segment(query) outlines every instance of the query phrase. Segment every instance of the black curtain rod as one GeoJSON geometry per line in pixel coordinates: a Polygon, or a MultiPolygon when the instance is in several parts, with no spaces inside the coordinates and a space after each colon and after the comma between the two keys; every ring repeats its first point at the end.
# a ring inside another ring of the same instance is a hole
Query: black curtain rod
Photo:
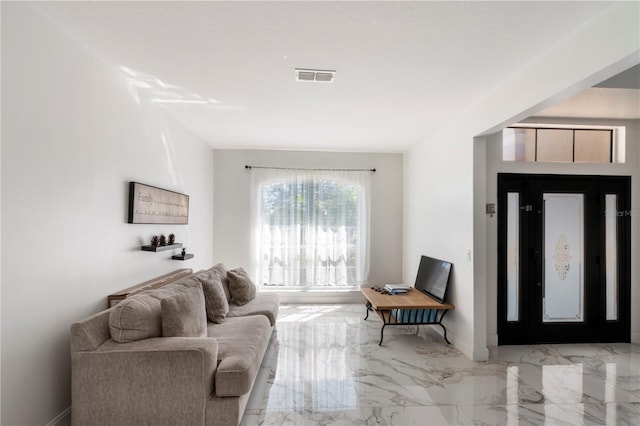
{"type": "Polygon", "coordinates": [[[301,168],[295,168],[279,167],[257,166],[245,165],[245,169],[251,170],[252,168],[259,169],[266,169],[289,170],[297,170],[320,171],[363,171],[376,172],[376,168],[370,169],[340,169],[318,168],[309,169],[301,168]]]}

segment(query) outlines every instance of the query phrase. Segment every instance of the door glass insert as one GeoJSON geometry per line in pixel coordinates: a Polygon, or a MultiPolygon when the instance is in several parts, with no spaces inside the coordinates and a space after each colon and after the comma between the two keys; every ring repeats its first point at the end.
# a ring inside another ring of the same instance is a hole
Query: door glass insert
{"type": "Polygon", "coordinates": [[[520,232],[519,225],[519,213],[520,209],[519,204],[519,193],[515,192],[511,192],[507,194],[507,321],[519,321],[519,315],[518,308],[519,300],[519,296],[518,292],[519,288],[519,237],[520,232]]]}
{"type": "Polygon", "coordinates": [[[618,284],[618,278],[617,267],[618,263],[617,244],[618,237],[617,222],[618,209],[617,206],[617,194],[605,194],[605,236],[606,258],[606,270],[605,274],[606,290],[606,320],[618,320],[618,314],[617,310],[618,302],[618,296],[617,292],[618,284]]]}
{"type": "Polygon", "coordinates": [[[544,230],[543,235],[543,256],[544,260],[543,269],[543,322],[584,322],[584,195],[568,193],[543,193],[544,202],[543,221],[544,230]]]}

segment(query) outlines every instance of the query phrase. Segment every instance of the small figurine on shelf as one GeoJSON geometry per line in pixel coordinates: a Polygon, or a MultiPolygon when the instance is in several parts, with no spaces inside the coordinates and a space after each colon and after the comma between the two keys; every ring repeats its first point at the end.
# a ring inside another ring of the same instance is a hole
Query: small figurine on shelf
{"type": "Polygon", "coordinates": [[[159,246],[160,242],[158,236],[153,236],[151,239],[151,244],[154,248],[155,247],[159,246]]]}
{"type": "Polygon", "coordinates": [[[175,235],[172,233],[168,235],[168,245],[172,245],[175,244],[175,235]]]}
{"type": "Polygon", "coordinates": [[[167,241],[165,235],[160,235],[159,242],[160,246],[165,246],[167,245],[167,241]]]}
{"type": "Polygon", "coordinates": [[[186,248],[183,247],[181,253],[182,256],[184,257],[186,254],[186,248]]]}

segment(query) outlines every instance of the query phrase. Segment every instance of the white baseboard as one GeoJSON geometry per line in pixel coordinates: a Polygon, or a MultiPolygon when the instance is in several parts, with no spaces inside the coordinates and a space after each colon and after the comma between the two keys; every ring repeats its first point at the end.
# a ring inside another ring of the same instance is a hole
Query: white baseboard
{"type": "Polygon", "coordinates": [[[488,334],[487,337],[487,346],[497,346],[498,344],[498,335],[496,334],[488,334]]]}
{"type": "Polygon", "coordinates": [[[47,426],[66,426],[71,424],[71,407],[68,407],[61,413],[52,420],[45,425],[47,426]]]}
{"type": "Polygon", "coordinates": [[[487,361],[489,358],[489,352],[488,348],[483,348],[481,349],[476,349],[473,351],[472,360],[475,361],[487,361]]]}
{"type": "Polygon", "coordinates": [[[473,347],[464,343],[455,341],[454,339],[450,338],[450,339],[455,347],[462,352],[465,356],[471,360],[473,360],[473,347]]]}
{"type": "Polygon", "coordinates": [[[471,345],[464,344],[466,343],[457,342],[450,338],[454,346],[459,350],[467,357],[473,361],[487,361],[489,358],[489,351],[487,347],[478,349],[473,348],[471,345]]]}

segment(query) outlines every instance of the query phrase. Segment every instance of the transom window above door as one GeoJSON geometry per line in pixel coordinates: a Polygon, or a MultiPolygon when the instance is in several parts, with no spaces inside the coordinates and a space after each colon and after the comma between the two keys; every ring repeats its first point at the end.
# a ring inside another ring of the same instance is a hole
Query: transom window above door
{"type": "Polygon", "coordinates": [[[624,163],[624,139],[625,131],[624,127],[612,127],[590,126],[570,128],[565,126],[561,127],[555,127],[542,125],[522,126],[507,127],[503,132],[503,161],[540,162],[589,163],[624,163]]]}

